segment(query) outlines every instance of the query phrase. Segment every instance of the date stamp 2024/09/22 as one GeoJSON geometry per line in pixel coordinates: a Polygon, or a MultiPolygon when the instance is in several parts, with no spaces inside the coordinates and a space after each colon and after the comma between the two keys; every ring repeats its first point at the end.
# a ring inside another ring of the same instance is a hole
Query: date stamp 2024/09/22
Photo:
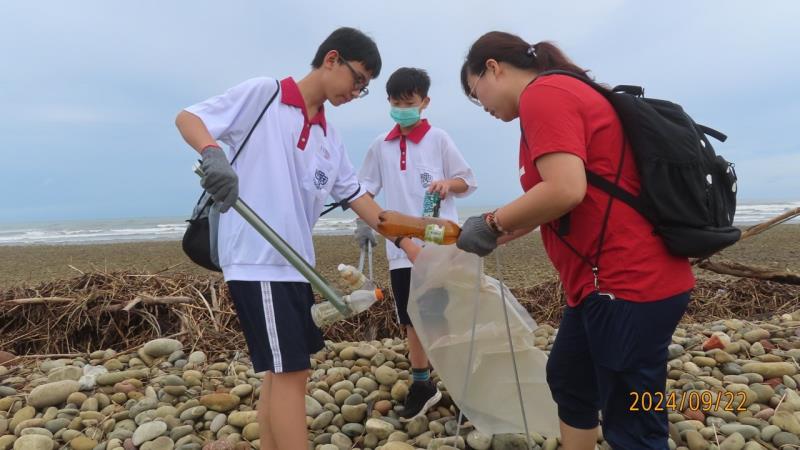
{"type": "Polygon", "coordinates": [[[662,392],[630,392],[631,402],[628,410],[633,412],[662,411],[669,410],[678,411],[688,410],[706,412],[723,410],[733,412],[744,411],[747,397],[745,392],[734,392],[726,391],[720,392],[694,391],[680,392],[672,391],[666,394],[662,392]]]}

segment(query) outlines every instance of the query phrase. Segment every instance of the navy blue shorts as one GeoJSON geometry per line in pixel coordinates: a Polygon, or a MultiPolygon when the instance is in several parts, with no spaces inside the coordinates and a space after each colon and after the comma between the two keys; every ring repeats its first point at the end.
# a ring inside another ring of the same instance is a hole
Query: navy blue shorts
{"type": "Polygon", "coordinates": [[[322,333],[312,320],[310,309],[315,302],[310,284],[301,282],[233,281],[227,283],[248,348],[255,372],[269,371],[275,373],[291,372],[310,369],[310,355],[325,347],[322,333]]]}
{"type": "Polygon", "coordinates": [[[667,373],[668,348],[674,331],[688,305],[691,293],[687,292],[660,301],[640,303],[618,299],[614,300],[605,295],[592,294],[576,307],[566,307],[547,364],[547,380],[561,420],[572,427],[589,430],[599,425],[598,410],[602,415],[603,437],[615,450],[640,449],[668,449],[668,423],[666,411],[646,410],[633,402],[644,393],[655,398],[658,391],[664,395],[667,373]],[[632,411],[632,406],[637,406],[640,411],[632,411]]]}

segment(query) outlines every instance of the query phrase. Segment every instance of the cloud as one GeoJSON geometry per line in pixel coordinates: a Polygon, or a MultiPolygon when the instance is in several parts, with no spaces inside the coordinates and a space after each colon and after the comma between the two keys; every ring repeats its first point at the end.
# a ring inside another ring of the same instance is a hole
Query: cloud
{"type": "Polygon", "coordinates": [[[118,2],[87,0],[79,4],[48,0],[40,2],[3,2],[0,6],[0,51],[6,63],[0,73],[0,120],[5,144],[0,150],[7,172],[0,179],[0,191],[16,193],[5,203],[0,219],[34,217],[84,217],[184,215],[197,195],[197,181],[188,168],[197,156],[185,145],[172,124],[179,109],[216,94],[245,79],[259,75],[303,77],[318,44],[337,26],[358,26],[376,39],[384,60],[383,74],[371,83],[371,95],[350,105],[327,109],[331,122],[341,131],[354,165],[359,166],[373,138],[391,126],[383,85],[394,68],[410,65],[426,68],[432,76],[430,120],[450,133],[478,175],[479,190],[461,204],[472,206],[497,205],[521,194],[517,176],[518,125],[497,122],[463,98],[457,74],[469,45],[483,33],[495,29],[513,32],[531,41],[554,40],[577,62],[611,84],[644,84],[649,95],[679,101],[695,119],[729,134],[729,142],[714,147],[738,165],[741,198],[771,198],[800,192],[800,181],[787,167],[798,167],[794,131],[800,112],[800,64],[793,58],[800,31],[794,22],[800,11],[800,3],[782,0],[760,8],[747,1],[678,1],[657,3],[625,0],[556,2],[451,0],[391,2],[317,1],[197,0],[118,2]]]}

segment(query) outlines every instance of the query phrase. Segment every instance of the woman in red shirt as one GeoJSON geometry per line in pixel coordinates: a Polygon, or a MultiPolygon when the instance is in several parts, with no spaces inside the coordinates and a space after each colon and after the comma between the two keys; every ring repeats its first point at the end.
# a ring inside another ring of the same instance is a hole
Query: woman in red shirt
{"type": "Polygon", "coordinates": [[[540,227],[544,246],[564,285],[567,304],[547,365],[548,383],[559,410],[564,449],[593,449],[598,435],[598,411],[602,412],[603,436],[614,449],[668,449],[668,426],[665,404],[657,405],[662,410],[632,411],[633,401],[643,395],[664,398],[668,349],[674,331],[687,306],[694,279],[688,259],[670,255],[660,238],[653,233],[653,227],[633,209],[592,186],[587,188],[586,169],[606,178],[632,193],[639,193],[640,183],[633,156],[616,113],[607,99],[588,85],[569,75],[545,73],[551,70],[564,70],[586,77],[587,71],[574,64],[553,44],[546,42],[531,45],[516,35],[491,31],[476,41],[470,49],[461,72],[462,87],[470,99],[494,117],[507,122],[519,119],[521,131],[519,155],[519,175],[524,194],[493,212],[467,219],[457,246],[484,257],[496,247],[540,227]]]}

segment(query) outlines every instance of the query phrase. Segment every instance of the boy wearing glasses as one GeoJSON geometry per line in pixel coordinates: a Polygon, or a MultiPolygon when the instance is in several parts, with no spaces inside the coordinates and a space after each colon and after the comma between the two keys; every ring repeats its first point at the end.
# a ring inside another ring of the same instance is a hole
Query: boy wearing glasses
{"type": "MultiPolygon", "coordinates": [[[[427,119],[421,119],[422,112],[429,104],[430,78],[424,70],[416,68],[400,68],[391,75],[386,85],[391,117],[396,124],[388,133],[383,133],[372,143],[359,173],[360,182],[372,197],[383,189],[385,193],[385,205],[388,209],[415,216],[422,215],[425,192],[438,193],[441,199],[439,217],[458,222],[454,197],[466,197],[477,188],[474,174],[445,130],[430,125],[427,119]]],[[[405,249],[411,239],[399,238],[394,244],[388,239],[386,248],[390,269],[390,276],[398,322],[406,330],[413,378],[401,417],[408,421],[424,414],[441,399],[441,394],[430,379],[428,359],[407,312],[412,262],[417,253],[416,249],[407,252],[394,246],[398,245],[405,249]]],[[[365,246],[372,236],[372,229],[360,223],[356,235],[365,246]]]]}
{"type": "Polygon", "coordinates": [[[290,76],[279,81],[266,77],[250,79],[219,95],[189,107],[179,113],[175,123],[186,142],[202,156],[203,177],[201,184],[212,196],[220,212],[218,237],[219,259],[256,372],[266,372],[261,386],[258,410],[261,450],[308,448],[304,397],[310,364],[309,355],[324,348],[322,333],[311,320],[310,309],[314,301],[310,284],[235,211],[226,212],[239,196],[311,264],[315,264],[312,231],[328,196],[350,207],[370,226],[376,226],[381,209],[359,184],[354,170],[337,132],[326,120],[324,102],[338,106],[367,94],[368,81],[378,76],[381,68],[380,55],[374,40],[354,28],[339,28],[320,45],[312,62],[312,70],[297,83],[290,76]],[[233,164],[228,163],[252,129],[252,134],[233,164]],[[222,150],[218,141],[230,148],[222,150]]]}

